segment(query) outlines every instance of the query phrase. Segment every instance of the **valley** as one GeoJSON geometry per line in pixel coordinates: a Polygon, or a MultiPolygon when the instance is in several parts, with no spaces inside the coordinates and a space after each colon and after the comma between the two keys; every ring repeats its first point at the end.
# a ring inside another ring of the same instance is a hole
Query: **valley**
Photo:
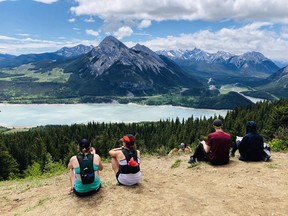
{"type": "Polygon", "coordinates": [[[152,105],[167,105],[211,109],[232,109],[238,106],[245,106],[253,104],[246,96],[271,100],[288,97],[287,92],[287,67],[280,70],[275,64],[260,53],[254,52],[249,52],[239,56],[228,53],[218,52],[213,54],[197,49],[190,51],[183,51],[176,53],[172,51],[154,52],[147,47],[138,44],[130,49],[120,41],[111,36],[107,36],[97,47],[80,45],[70,48],[65,47],[53,53],[31,54],[17,56],[3,55],[0,59],[0,103],[24,103],[28,104],[37,103],[59,104],[90,103],[132,103],[152,105]]]}

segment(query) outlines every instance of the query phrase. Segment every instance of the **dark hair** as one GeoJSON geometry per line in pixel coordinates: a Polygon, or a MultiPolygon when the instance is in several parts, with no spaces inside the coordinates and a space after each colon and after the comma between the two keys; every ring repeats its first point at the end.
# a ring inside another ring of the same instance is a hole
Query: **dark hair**
{"type": "Polygon", "coordinates": [[[213,122],[213,126],[218,127],[222,127],[223,125],[222,121],[219,119],[215,119],[213,122]]]}
{"type": "Polygon", "coordinates": [[[81,139],[79,143],[79,147],[81,152],[88,152],[90,148],[90,143],[87,139],[83,138],[84,139],[81,139]]]}

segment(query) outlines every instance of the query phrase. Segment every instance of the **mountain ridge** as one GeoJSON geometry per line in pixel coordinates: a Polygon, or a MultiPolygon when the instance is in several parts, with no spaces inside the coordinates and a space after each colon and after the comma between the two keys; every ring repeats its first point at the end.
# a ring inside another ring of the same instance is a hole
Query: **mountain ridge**
{"type": "Polygon", "coordinates": [[[218,76],[226,76],[227,75],[237,77],[244,75],[250,77],[267,77],[280,69],[274,62],[266,57],[261,53],[253,51],[247,52],[240,55],[235,55],[228,52],[220,51],[213,53],[209,53],[200,49],[196,48],[192,50],[167,50],[157,51],[156,53],[167,56],[191,73],[204,72],[199,74],[199,75],[207,78],[213,76],[211,77],[215,77],[216,70],[218,76]]]}

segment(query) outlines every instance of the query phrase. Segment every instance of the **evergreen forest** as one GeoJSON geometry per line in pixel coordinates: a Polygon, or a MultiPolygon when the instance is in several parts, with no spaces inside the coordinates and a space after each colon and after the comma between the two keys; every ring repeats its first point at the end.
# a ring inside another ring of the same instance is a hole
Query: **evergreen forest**
{"type": "Polygon", "coordinates": [[[282,99],[272,102],[266,101],[257,103],[253,105],[245,107],[238,107],[233,110],[229,111],[225,117],[217,116],[209,118],[194,118],[192,115],[188,120],[175,119],[173,120],[169,119],[156,122],[124,123],[101,123],[91,122],[87,124],[59,125],[49,125],[32,128],[27,131],[10,133],[4,132],[0,132],[0,180],[5,180],[35,176],[40,176],[50,172],[55,172],[65,169],[71,156],[77,154],[77,143],[82,138],[86,138],[90,140],[93,147],[95,147],[97,152],[104,160],[109,158],[108,153],[110,149],[121,145],[120,139],[124,134],[131,133],[136,134],[136,145],[142,154],[148,154],[164,156],[174,147],[178,147],[181,142],[187,143],[193,150],[199,142],[207,137],[208,134],[214,131],[212,123],[215,118],[220,118],[223,122],[225,131],[231,134],[234,142],[236,136],[243,136],[245,133],[245,125],[247,121],[252,120],[256,122],[258,132],[262,134],[265,140],[273,151],[284,151],[288,149],[288,99],[282,99]]]}

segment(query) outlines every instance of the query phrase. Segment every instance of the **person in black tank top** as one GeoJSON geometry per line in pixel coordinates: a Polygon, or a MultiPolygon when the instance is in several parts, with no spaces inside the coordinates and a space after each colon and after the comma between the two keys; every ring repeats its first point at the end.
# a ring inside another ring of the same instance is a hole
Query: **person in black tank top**
{"type": "Polygon", "coordinates": [[[136,149],[134,142],[135,140],[135,136],[131,134],[128,134],[124,136],[119,140],[122,141],[123,146],[118,148],[115,148],[109,151],[109,155],[111,156],[111,160],[112,168],[115,173],[118,183],[126,185],[130,185],[138,183],[141,177],[140,168],[140,151],[136,149]]]}

